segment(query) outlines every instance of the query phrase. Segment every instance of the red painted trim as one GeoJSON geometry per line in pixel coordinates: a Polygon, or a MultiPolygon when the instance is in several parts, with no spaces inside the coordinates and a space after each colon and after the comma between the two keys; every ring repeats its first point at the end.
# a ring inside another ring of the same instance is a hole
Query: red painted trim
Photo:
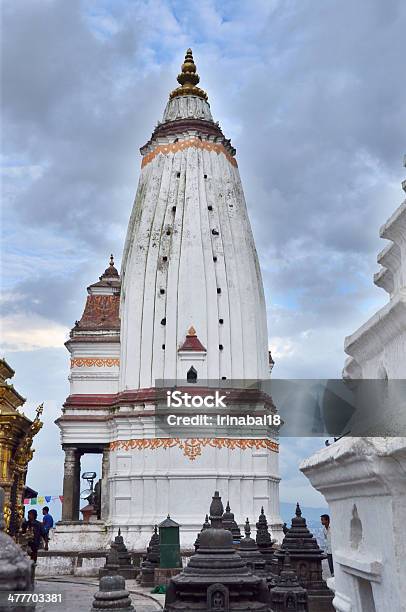
{"type": "MultiPolygon", "coordinates": [[[[91,409],[95,409],[117,407],[127,404],[139,404],[155,402],[159,400],[163,400],[166,396],[166,388],[159,389],[152,387],[134,390],[128,390],[115,394],[76,394],[68,396],[63,406],[64,408],[91,409]]],[[[263,402],[270,408],[276,410],[271,398],[268,394],[252,389],[241,390],[237,389],[228,389],[223,391],[228,403],[236,403],[242,401],[253,403],[263,402]]],[[[179,386],[177,390],[190,393],[192,396],[197,395],[204,397],[208,395],[212,395],[215,389],[204,387],[192,386],[183,387],[179,386]]]]}

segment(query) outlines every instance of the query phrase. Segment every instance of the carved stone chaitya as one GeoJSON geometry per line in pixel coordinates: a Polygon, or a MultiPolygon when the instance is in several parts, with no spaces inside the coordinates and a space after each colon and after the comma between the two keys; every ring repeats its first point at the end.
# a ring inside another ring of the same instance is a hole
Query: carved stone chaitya
{"type": "Polygon", "coordinates": [[[251,573],[244,561],[233,546],[232,533],[221,526],[223,510],[221,499],[216,491],[210,510],[211,526],[201,532],[199,549],[191,558],[186,568],[177,576],[171,579],[166,592],[165,608],[166,612],[173,611],[197,610],[203,611],[232,612],[236,611],[243,612],[253,611],[262,612],[270,612],[269,601],[269,592],[263,579],[251,573]]]}
{"type": "Polygon", "coordinates": [[[276,584],[271,591],[271,602],[272,612],[308,612],[308,604],[307,591],[300,585],[296,575],[290,564],[290,556],[288,552],[285,552],[283,566],[282,570],[279,576],[276,580],[276,584]]]}
{"type": "Polygon", "coordinates": [[[267,579],[266,561],[265,556],[261,554],[255,541],[251,536],[251,530],[248,518],[247,519],[244,528],[245,536],[241,541],[239,551],[240,555],[252,573],[267,579]]]}
{"type": "Polygon", "coordinates": [[[155,525],[153,534],[149,543],[145,557],[141,564],[139,579],[141,586],[154,586],[154,576],[155,568],[159,568],[160,554],[160,546],[157,525],[155,525]]]}
{"type": "Polygon", "coordinates": [[[322,577],[322,560],[326,558],[319,546],[316,539],[307,527],[305,518],[302,515],[299,504],[297,504],[295,516],[292,519],[292,523],[290,528],[286,534],[281,546],[280,550],[275,552],[275,557],[278,562],[278,575],[282,572],[284,561],[285,552],[289,553],[292,566],[298,578],[300,585],[307,590],[308,596],[309,608],[310,612],[334,612],[334,608],[332,604],[333,594],[322,577]]]}
{"type": "Polygon", "coordinates": [[[205,521],[202,526],[202,528],[200,532],[198,532],[194,545],[195,551],[196,552],[199,547],[200,539],[200,535],[202,531],[210,527],[210,524],[208,514],[206,514],[205,521]]]}
{"type": "Polygon", "coordinates": [[[119,575],[108,575],[100,578],[99,587],[99,591],[95,593],[94,600],[91,611],[98,610],[102,610],[105,612],[113,612],[119,610],[125,610],[128,612],[136,612],[132,605],[129,592],[125,588],[125,581],[123,577],[119,575]]]}
{"type": "Polygon", "coordinates": [[[105,566],[99,570],[99,578],[105,576],[116,575],[118,572],[120,567],[117,549],[112,545],[107,556],[105,566]]]}
{"type": "Polygon", "coordinates": [[[235,545],[239,545],[241,538],[241,532],[239,527],[235,520],[233,511],[232,513],[229,502],[228,500],[225,511],[222,518],[223,523],[223,527],[231,532],[233,536],[233,542],[235,545]]]}
{"type": "Polygon", "coordinates": [[[267,569],[271,570],[274,553],[273,542],[269,530],[266,516],[265,516],[263,507],[261,507],[261,513],[256,524],[256,543],[260,552],[263,554],[267,565],[267,569]]]}
{"type": "Polygon", "coordinates": [[[115,538],[114,542],[111,543],[111,548],[105,566],[99,570],[99,578],[110,573],[116,573],[122,576],[126,579],[135,579],[137,575],[138,571],[133,565],[131,560],[131,556],[124,543],[123,537],[121,534],[121,530],[120,528],[118,534],[115,538]]]}

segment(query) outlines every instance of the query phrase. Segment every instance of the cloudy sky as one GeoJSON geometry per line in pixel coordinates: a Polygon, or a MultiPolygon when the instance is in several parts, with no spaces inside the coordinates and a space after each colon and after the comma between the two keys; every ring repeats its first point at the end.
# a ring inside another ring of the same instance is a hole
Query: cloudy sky
{"type": "MultiPolygon", "coordinates": [[[[401,202],[406,120],[404,65],[406,20],[406,3],[402,0],[203,0],[193,2],[151,0],[67,1],[61,0],[2,0],[2,197],[3,201],[2,292],[2,353],[16,371],[15,386],[27,399],[26,412],[31,415],[35,404],[45,401],[45,426],[36,441],[37,450],[30,471],[30,484],[44,494],[61,492],[62,453],[59,449],[59,431],[53,423],[68,392],[68,354],[63,345],[70,327],[82,313],[87,287],[105,269],[111,251],[120,260],[126,228],[138,180],[140,161],[139,147],[148,140],[174,86],[186,48],[191,46],[214,116],[237,149],[237,155],[264,278],[269,324],[269,342],[276,362],[275,377],[339,377],[343,367],[343,340],[385,302],[385,293],[371,283],[378,252],[385,246],[378,229],[401,202]]],[[[296,469],[301,459],[323,444],[320,440],[284,441],[281,454],[281,499],[316,506],[323,501],[296,469]]]]}

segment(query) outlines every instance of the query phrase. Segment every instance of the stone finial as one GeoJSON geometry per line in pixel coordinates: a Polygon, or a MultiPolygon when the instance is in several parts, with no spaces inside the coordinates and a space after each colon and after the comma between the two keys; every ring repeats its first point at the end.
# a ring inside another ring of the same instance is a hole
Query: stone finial
{"type": "Polygon", "coordinates": [[[231,510],[230,504],[228,500],[226,507],[226,510],[223,515],[222,519],[223,527],[231,532],[233,536],[233,543],[238,544],[241,540],[241,533],[239,528],[234,518],[234,514],[231,510]]]}
{"type": "Polygon", "coordinates": [[[192,51],[189,47],[186,52],[185,59],[181,67],[182,72],[178,75],[177,80],[180,86],[171,92],[170,99],[183,95],[190,95],[197,96],[207,101],[207,93],[198,87],[197,86],[200,80],[193,57],[192,51]]]}
{"type": "Polygon", "coordinates": [[[119,276],[118,272],[115,266],[113,254],[111,254],[110,257],[109,265],[106,269],[103,274],[100,278],[100,280],[104,279],[107,277],[113,277],[118,278],[119,276]]]}
{"type": "Polygon", "coordinates": [[[300,502],[297,502],[296,509],[295,513],[297,517],[301,517],[302,515],[301,509],[299,503],[300,502]]]}
{"type": "Polygon", "coordinates": [[[250,538],[251,530],[249,520],[247,516],[244,528],[245,536],[246,538],[250,538]]]}
{"type": "Polygon", "coordinates": [[[129,592],[125,588],[125,581],[123,577],[118,575],[108,575],[100,578],[99,587],[99,591],[95,593],[93,605],[91,609],[92,611],[99,610],[125,610],[128,612],[135,612],[134,608],[132,605],[129,592]]]}
{"type": "Polygon", "coordinates": [[[222,528],[222,517],[224,512],[224,508],[218,491],[215,491],[210,508],[210,519],[212,528],[222,528]]]}

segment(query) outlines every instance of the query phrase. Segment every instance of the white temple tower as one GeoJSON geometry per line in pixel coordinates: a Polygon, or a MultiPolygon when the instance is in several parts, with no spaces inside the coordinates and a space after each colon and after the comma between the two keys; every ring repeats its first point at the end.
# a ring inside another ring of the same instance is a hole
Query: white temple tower
{"type": "MultiPolygon", "coordinates": [[[[178,79],[180,86],[172,92],[163,115],[147,144],[141,148],[142,168],[125,244],[121,271],[120,316],[120,336],[99,323],[98,332],[81,332],[81,321],[72,332],[68,347],[71,352],[81,347],[81,361],[72,360],[72,389],[59,422],[63,445],[71,460],[68,472],[77,476],[79,456],[85,452],[103,452],[102,521],[113,530],[120,526],[127,543],[134,548],[143,548],[151,535],[151,528],[168,514],[181,525],[181,544],[186,547],[191,546],[202,523],[214,490],[219,490],[224,500],[229,500],[238,522],[243,522],[248,515],[254,523],[263,505],[274,536],[280,540],[278,443],[272,438],[202,439],[176,440],[154,436],[155,385],[158,380],[185,381],[191,373],[196,380],[269,379],[268,335],[262,279],[233,147],[213,120],[206,93],[197,86],[199,77],[189,48],[178,79]],[[115,363],[104,361],[98,347],[107,348],[115,363]],[[78,376],[77,364],[88,369],[78,376]],[[115,354],[118,340],[120,345],[120,358],[115,354]],[[96,356],[102,360],[99,367],[94,365],[96,356]],[[88,349],[94,361],[86,360],[88,349]],[[97,367],[104,375],[94,376],[97,367]]],[[[78,500],[68,492],[75,489],[71,476],[65,474],[67,508],[64,521],[76,519],[78,500]]],[[[120,280],[115,270],[108,289],[94,285],[89,290],[109,293],[112,302],[120,291],[120,280]]]]}

